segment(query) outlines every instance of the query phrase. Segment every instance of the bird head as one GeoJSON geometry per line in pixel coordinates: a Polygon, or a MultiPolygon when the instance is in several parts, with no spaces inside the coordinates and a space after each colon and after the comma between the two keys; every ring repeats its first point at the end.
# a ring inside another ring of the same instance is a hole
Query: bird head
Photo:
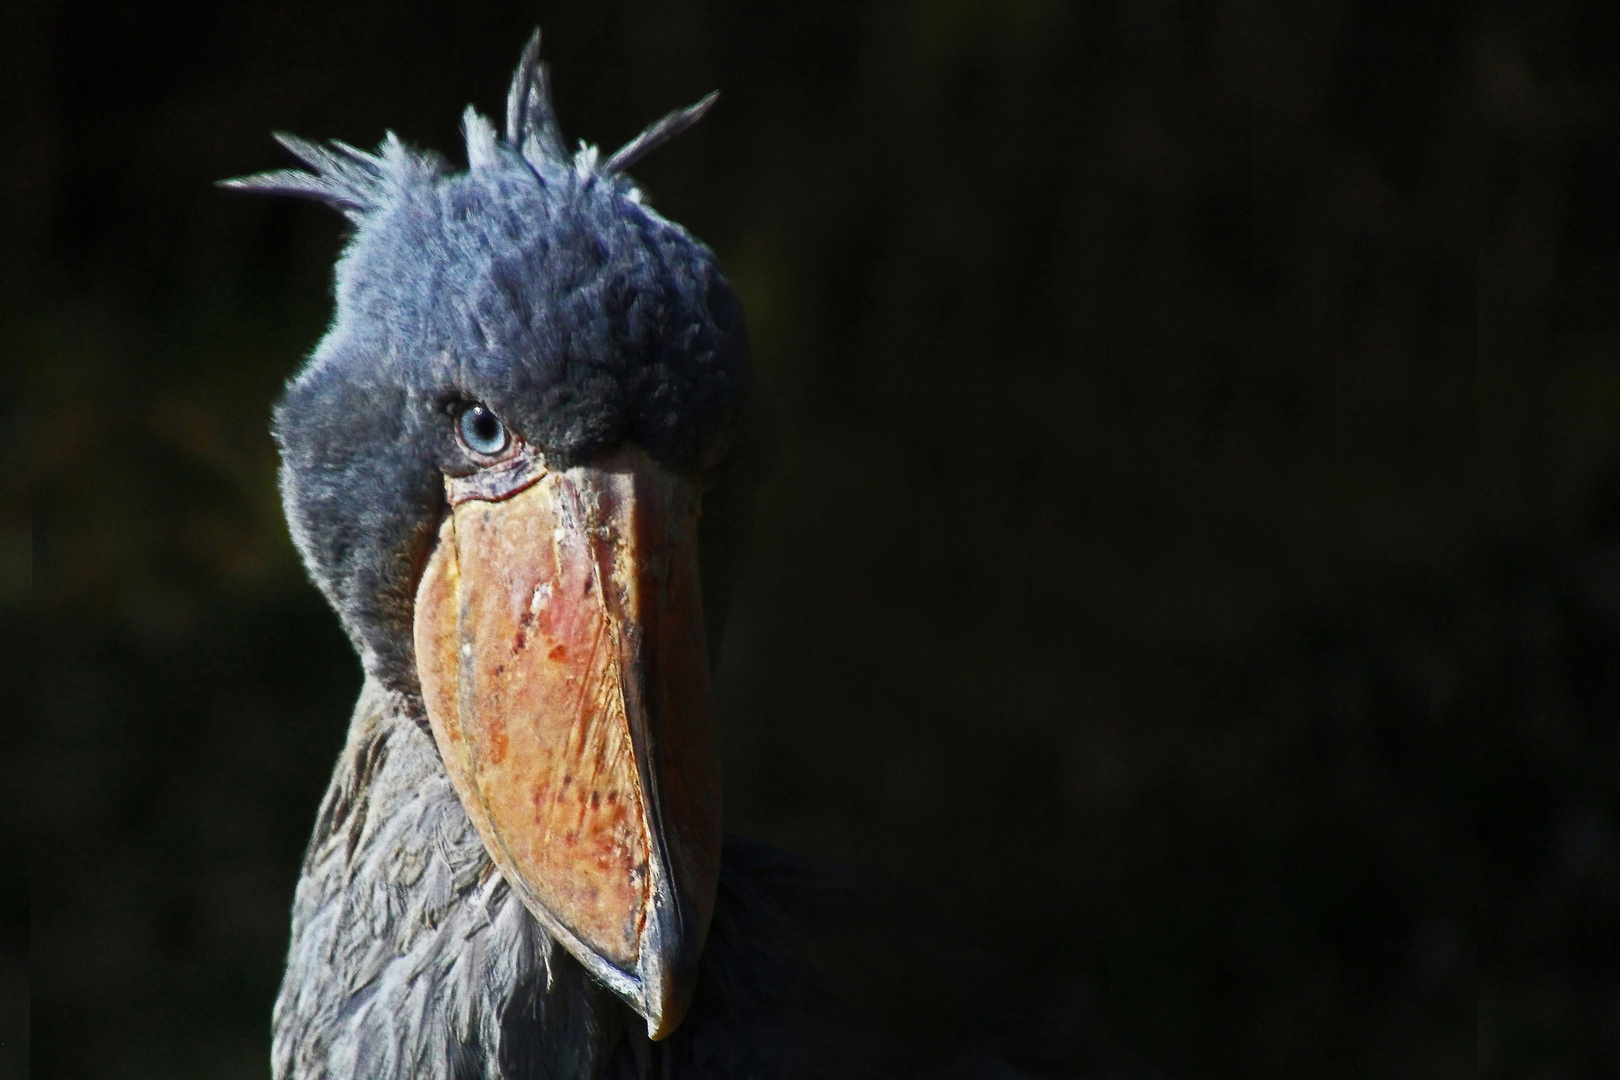
{"type": "Polygon", "coordinates": [[[464,123],[469,167],[462,172],[389,136],[376,153],[278,136],[308,167],[226,181],[230,187],[315,198],[343,211],[354,230],[337,266],[334,323],[274,410],[283,497],[291,532],[312,577],[338,612],[366,667],[433,736],[455,789],[494,862],[529,910],[590,972],[639,1011],[654,1039],[671,1032],[686,1011],[716,895],[720,849],[719,760],[709,698],[709,665],[725,587],[715,557],[741,527],[729,461],[751,408],[749,353],[740,305],[709,249],[647,206],[624,169],[697,119],[714,98],[669,115],[604,162],[593,147],[564,152],[535,35],[514,76],[503,135],[469,107],[464,123]]]}

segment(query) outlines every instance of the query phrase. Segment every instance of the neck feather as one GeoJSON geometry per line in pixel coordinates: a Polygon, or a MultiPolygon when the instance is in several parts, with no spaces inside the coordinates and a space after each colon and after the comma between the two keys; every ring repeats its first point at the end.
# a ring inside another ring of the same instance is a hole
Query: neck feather
{"type": "Polygon", "coordinates": [[[532,1076],[601,1077],[618,1049],[630,1051],[625,1008],[546,935],[498,874],[451,786],[432,740],[405,710],[399,698],[368,678],[351,722],[349,737],[322,804],[297,888],[288,965],[275,1009],[273,1058],[276,1080],[359,1077],[461,1080],[532,1076]]]}

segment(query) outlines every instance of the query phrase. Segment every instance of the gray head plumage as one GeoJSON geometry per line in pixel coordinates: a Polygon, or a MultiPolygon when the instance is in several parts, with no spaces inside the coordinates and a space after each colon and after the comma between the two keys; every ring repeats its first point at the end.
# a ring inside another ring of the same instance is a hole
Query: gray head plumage
{"type": "Polygon", "coordinates": [[[470,106],[464,120],[469,169],[457,173],[438,155],[409,148],[391,133],[374,153],[335,141],[323,146],[283,134],[276,138],[310,169],[280,170],[224,182],[231,188],[316,199],[342,211],[356,226],[336,269],[336,310],[331,327],[275,409],[275,431],[282,455],[282,491],[290,529],[312,576],[338,610],[370,669],[408,695],[415,692],[408,626],[416,571],[443,506],[443,478],[474,469],[453,433],[451,416],[460,404],[484,403],[553,464],[566,466],[628,441],[687,475],[708,472],[724,455],[750,397],[749,350],[739,302],[708,248],[651,209],[624,170],[703,116],[715,95],[666,116],[602,162],[594,146],[565,153],[535,33],[524,51],[509,93],[504,137],[470,106]]]}

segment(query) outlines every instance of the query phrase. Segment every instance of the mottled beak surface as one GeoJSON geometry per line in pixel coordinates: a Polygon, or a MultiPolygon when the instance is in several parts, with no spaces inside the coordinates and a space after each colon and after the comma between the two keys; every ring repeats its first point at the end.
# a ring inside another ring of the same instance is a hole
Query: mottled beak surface
{"type": "Polygon", "coordinates": [[[655,1040],[671,1033],[686,1012],[716,897],[721,842],[718,749],[712,717],[698,565],[699,487],[631,448],[581,467],[549,472],[535,460],[495,484],[449,480],[450,508],[418,589],[414,616],[417,667],[433,734],[457,792],[497,866],[531,912],[590,971],[638,1010],[655,1040]]]}

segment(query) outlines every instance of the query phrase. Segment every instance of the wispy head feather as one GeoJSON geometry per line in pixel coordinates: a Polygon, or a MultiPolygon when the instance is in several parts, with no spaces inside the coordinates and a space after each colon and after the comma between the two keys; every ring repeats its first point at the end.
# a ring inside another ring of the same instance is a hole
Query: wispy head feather
{"type": "Polygon", "coordinates": [[[647,128],[608,158],[600,170],[603,174],[612,175],[622,173],[654,150],[691,127],[705,115],[718,99],[718,91],[712,91],[696,103],[683,109],[673,111],[647,128]]]}
{"type": "MultiPolygon", "coordinates": [[[[511,84],[507,101],[504,147],[517,153],[543,183],[564,181],[571,175],[579,179],[618,177],[654,150],[695,124],[714,104],[719,94],[712,92],[693,105],[667,113],[602,162],[596,147],[582,143],[578,154],[567,154],[552,101],[548,68],[540,59],[540,32],[537,28],[525,47],[511,84]]],[[[442,175],[445,165],[436,155],[412,153],[390,131],[377,153],[369,153],[334,139],[324,146],[288,134],[276,133],[275,139],[311,170],[280,169],[219,182],[229,188],[315,199],[336,208],[355,221],[388,204],[406,182],[442,175]]],[[[502,150],[491,122],[469,105],[462,120],[470,169],[477,170],[497,165],[502,150]]]]}
{"type": "Polygon", "coordinates": [[[391,201],[402,185],[418,179],[430,179],[444,172],[444,163],[437,155],[412,152],[390,130],[376,153],[368,153],[339,140],[331,140],[326,147],[286,133],[275,133],[274,139],[312,170],[283,169],[220,181],[220,187],[315,199],[336,208],[355,222],[391,201]]]}
{"type": "Polygon", "coordinates": [[[508,93],[506,131],[506,141],[523,156],[542,175],[567,157],[551,98],[549,70],[539,59],[541,36],[538,27],[525,46],[508,93]]]}

